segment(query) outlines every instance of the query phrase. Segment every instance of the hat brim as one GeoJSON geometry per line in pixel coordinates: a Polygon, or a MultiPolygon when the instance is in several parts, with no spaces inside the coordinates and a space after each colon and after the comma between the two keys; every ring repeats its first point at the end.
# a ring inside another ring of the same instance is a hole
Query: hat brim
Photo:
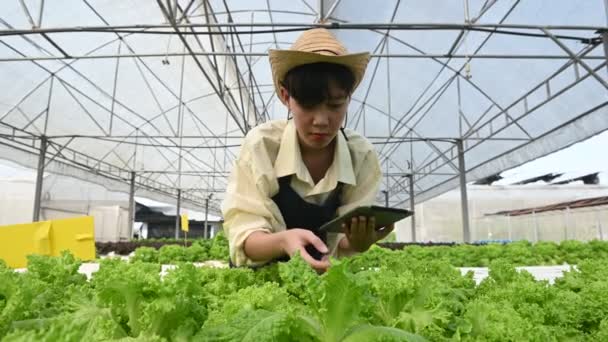
{"type": "Polygon", "coordinates": [[[317,53],[291,50],[269,50],[269,58],[273,76],[273,80],[277,96],[283,101],[280,96],[280,91],[281,83],[288,71],[298,66],[309,64],[322,62],[331,63],[342,65],[350,69],[354,77],[354,81],[353,92],[360,83],[364,75],[371,55],[367,52],[342,55],[326,55],[317,53]]]}

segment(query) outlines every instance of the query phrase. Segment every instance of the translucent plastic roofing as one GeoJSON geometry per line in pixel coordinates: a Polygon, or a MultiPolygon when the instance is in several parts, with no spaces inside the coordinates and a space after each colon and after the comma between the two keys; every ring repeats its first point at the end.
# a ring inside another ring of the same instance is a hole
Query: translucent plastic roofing
{"type": "Polygon", "coordinates": [[[376,146],[386,174],[382,189],[387,191],[391,206],[408,206],[408,174],[414,173],[415,201],[423,201],[459,185],[458,145],[461,141],[468,182],[523,163],[602,132],[608,128],[608,71],[601,29],[607,30],[608,6],[605,0],[500,1],[484,0],[442,1],[284,0],[186,0],[74,1],[10,0],[0,4],[0,157],[36,168],[42,140],[48,142],[46,170],[93,181],[111,188],[127,191],[133,174],[139,192],[154,191],[157,196],[176,197],[178,188],[190,205],[204,205],[204,198],[213,193],[211,208],[217,209],[242,138],[250,128],[269,119],[286,119],[286,110],[274,96],[267,53],[270,48],[288,48],[302,30],[320,24],[330,27],[352,52],[371,51],[373,55],[365,79],[351,99],[347,126],[366,135],[376,146]]]}

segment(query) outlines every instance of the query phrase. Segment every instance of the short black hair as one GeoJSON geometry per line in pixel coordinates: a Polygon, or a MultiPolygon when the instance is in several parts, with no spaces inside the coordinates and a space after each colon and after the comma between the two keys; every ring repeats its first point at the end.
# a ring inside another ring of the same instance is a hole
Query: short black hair
{"type": "Polygon", "coordinates": [[[333,63],[319,62],[320,63],[305,64],[294,68],[288,71],[282,83],[290,95],[303,107],[314,107],[324,102],[330,98],[329,85],[333,84],[345,91],[347,96],[351,95],[354,87],[355,79],[353,73],[348,67],[338,64],[333,63]]]}

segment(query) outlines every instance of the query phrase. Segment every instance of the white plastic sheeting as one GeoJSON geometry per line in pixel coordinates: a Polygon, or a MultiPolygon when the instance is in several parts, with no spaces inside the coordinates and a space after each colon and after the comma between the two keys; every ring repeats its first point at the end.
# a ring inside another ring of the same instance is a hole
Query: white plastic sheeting
{"type": "Polygon", "coordinates": [[[405,174],[414,172],[416,202],[431,198],[459,185],[456,139],[464,140],[467,180],[478,179],[521,164],[590,137],[608,129],[608,85],[605,50],[598,29],[608,25],[606,1],[466,0],[462,1],[264,0],[191,0],[73,1],[11,0],[0,6],[0,157],[35,169],[42,134],[49,139],[47,171],[96,182],[113,190],[128,191],[131,172],[136,172],[137,194],[160,190],[160,198],[169,199],[179,187],[184,195],[182,206],[204,206],[204,198],[214,192],[211,208],[216,211],[244,133],[261,121],[286,118],[286,110],[273,94],[267,49],[289,47],[301,30],[314,23],[338,23],[343,27],[333,30],[352,52],[371,51],[373,55],[366,77],[351,99],[347,126],[368,136],[376,144],[386,174],[383,189],[388,189],[391,206],[407,206],[409,196],[405,174]]]}
{"type": "MultiPolygon", "coordinates": [[[[498,212],[508,210],[516,210],[557,204],[557,203],[604,196],[608,193],[608,185],[596,185],[571,184],[563,185],[534,184],[520,185],[478,185],[468,184],[471,241],[496,240],[526,240],[534,242],[539,240],[559,242],[570,239],[585,241],[608,238],[608,210],[606,206],[572,210],[568,213],[564,211],[553,211],[540,214],[511,217],[503,215],[490,215],[498,212]]],[[[416,235],[417,241],[450,241],[463,242],[462,221],[459,202],[460,198],[459,190],[455,189],[416,205],[415,210],[416,235]]],[[[396,241],[411,241],[411,220],[407,218],[396,223],[396,241]]]]}

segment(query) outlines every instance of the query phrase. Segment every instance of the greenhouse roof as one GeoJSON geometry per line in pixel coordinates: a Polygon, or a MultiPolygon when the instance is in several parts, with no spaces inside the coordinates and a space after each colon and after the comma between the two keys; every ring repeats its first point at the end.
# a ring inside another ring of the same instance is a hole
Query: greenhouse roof
{"type": "Polygon", "coordinates": [[[330,28],[352,52],[371,51],[372,57],[365,78],[350,102],[347,126],[367,136],[377,148],[385,175],[381,190],[388,191],[391,206],[405,206],[409,198],[408,175],[414,174],[415,201],[424,201],[459,185],[461,168],[469,181],[487,177],[591,137],[608,128],[607,30],[608,6],[604,0],[569,1],[493,0],[440,1],[268,0],[191,0],[73,1],[15,0],[3,2],[0,14],[0,145],[0,157],[35,169],[41,150],[47,157],[43,164],[48,171],[94,181],[109,188],[127,191],[133,176],[140,196],[174,198],[179,188],[185,205],[204,207],[204,199],[214,193],[211,206],[217,213],[231,168],[245,134],[255,125],[271,119],[286,119],[286,110],[274,95],[267,54],[270,49],[287,49],[303,29],[319,26],[330,28]]]}

